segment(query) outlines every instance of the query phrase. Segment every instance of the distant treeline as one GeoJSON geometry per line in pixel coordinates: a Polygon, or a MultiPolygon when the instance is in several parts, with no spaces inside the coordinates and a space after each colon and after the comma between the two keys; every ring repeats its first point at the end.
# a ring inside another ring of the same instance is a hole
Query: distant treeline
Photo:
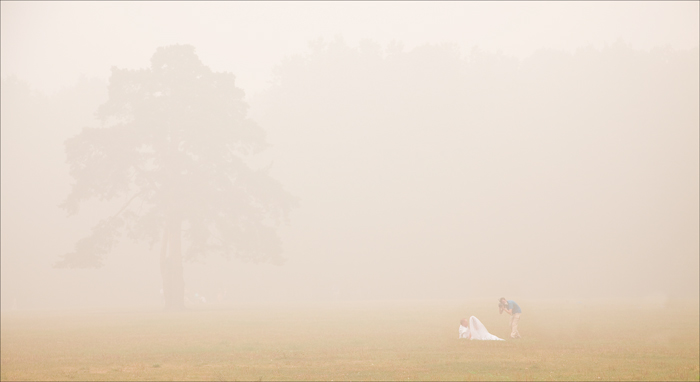
{"type": "MultiPolygon", "coordinates": [[[[641,291],[697,295],[698,211],[699,49],[681,51],[663,47],[644,52],[620,42],[600,49],[582,48],[573,53],[543,49],[522,60],[477,49],[464,53],[455,45],[426,45],[407,50],[397,43],[384,47],[367,40],[354,47],[339,40],[314,42],[308,52],[287,58],[276,67],[269,90],[249,101],[255,119],[268,133],[275,177],[301,198],[301,209],[291,221],[304,228],[297,240],[315,243],[308,259],[338,256],[337,269],[327,267],[325,277],[359,297],[384,285],[396,293],[446,296],[464,285],[463,268],[493,269],[508,264],[521,270],[507,281],[521,293],[542,294],[551,287],[532,281],[545,276],[558,282],[558,292],[606,295],[611,289],[623,294],[641,291]],[[365,272],[360,284],[351,272],[365,272]],[[438,280],[427,286],[420,279],[438,280]]],[[[107,99],[107,83],[82,78],[75,86],[51,95],[40,94],[19,78],[2,78],[2,305],[11,304],[10,295],[32,296],[33,280],[18,276],[14,269],[49,268],[58,253],[65,253],[94,221],[70,228],[58,205],[71,189],[63,143],[86,125],[96,125],[94,110],[107,99]],[[48,240],[41,240],[41,232],[52,232],[48,240]]],[[[503,281],[476,274],[467,282],[494,291],[504,286],[503,281]]],[[[289,245],[289,258],[303,251],[289,245]]]]}

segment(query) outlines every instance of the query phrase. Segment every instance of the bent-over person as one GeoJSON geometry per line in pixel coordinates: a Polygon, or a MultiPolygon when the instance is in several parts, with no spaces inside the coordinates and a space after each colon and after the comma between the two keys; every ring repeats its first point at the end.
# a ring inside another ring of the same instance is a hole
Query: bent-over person
{"type": "Polygon", "coordinates": [[[521,338],[521,337],[518,331],[518,324],[522,312],[520,307],[515,301],[511,300],[506,300],[503,296],[499,301],[499,314],[502,314],[504,311],[510,315],[511,315],[511,319],[510,323],[511,327],[511,338],[521,338]]]}

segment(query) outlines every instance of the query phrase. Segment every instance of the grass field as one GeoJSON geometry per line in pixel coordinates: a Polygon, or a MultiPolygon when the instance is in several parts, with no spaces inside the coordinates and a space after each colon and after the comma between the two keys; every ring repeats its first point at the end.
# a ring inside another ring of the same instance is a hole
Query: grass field
{"type": "Polygon", "coordinates": [[[487,302],[412,302],[307,304],[266,306],[233,306],[168,313],[152,310],[56,312],[6,312],[2,314],[0,379],[5,380],[620,380],[700,380],[699,303],[672,303],[663,308],[643,308],[599,303],[563,303],[519,301],[523,309],[520,329],[523,339],[502,341],[470,341],[456,339],[460,317],[477,316],[493,334],[506,339],[509,333],[508,315],[499,316],[495,300],[487,302]]]}

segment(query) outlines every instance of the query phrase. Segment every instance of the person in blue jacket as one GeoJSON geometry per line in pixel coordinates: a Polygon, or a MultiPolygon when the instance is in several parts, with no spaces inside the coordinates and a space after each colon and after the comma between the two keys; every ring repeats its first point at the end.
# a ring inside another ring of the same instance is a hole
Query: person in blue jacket
{"type": "Polygon", "coordinates": [[[499,301],[499,314],[502,314],[504,311],[510,315],[511,315],[511,319],[510,323],[511,327],[511,338],[516,339],[521,337],[518,331],[518,324],[522,312],[520,307],[515,301],[511,300],[507,300],[503,296],[499,301]]]}

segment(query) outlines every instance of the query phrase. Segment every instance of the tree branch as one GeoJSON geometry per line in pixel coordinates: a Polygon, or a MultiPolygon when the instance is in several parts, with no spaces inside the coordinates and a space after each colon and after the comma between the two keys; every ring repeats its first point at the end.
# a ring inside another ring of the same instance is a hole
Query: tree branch
{"type": "Polygon", "coordinates": [[[141,191],[132,196],[119,211],[110,218],[109,217],[109,221],[113,220],[115,218],[124,211],[133,200],[138,196],[142,194],[143,194],[144,191],[141,191]]]}

